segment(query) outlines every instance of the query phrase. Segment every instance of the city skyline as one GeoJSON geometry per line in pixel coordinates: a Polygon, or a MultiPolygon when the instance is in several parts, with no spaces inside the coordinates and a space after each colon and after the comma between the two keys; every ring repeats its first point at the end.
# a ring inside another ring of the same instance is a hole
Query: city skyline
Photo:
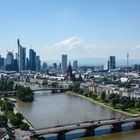
{"type": "Polygon", "coordinates": [[[2,56],[6,56],[6,51],[17,51],[16,43],[16,39],[20,38],[24,47],[28,49],[33,48],[41,57],[41,59],[45,61],[50,60],[60,60],[61,54],[67,54],[71,58],[75,59],[80,58],[87,58],[87,56],[91,58],[107,58],[111,55],[114,55],[118,58],[125,58],[128,51],[131,58],[139,59],[140,45],[140,39],[139,41],[140,31],[139,25],[140,23],[139,6],[140,2],[137,0],[123,0],[125,1],[117,0],[113,1],[109,0],[105,1],[101,0],[86,0],[88,1],[80,0],[75,1],[73,0],[69,1],[61,0],[59,2],[55,0],[51,1],[47,0],[35,1],[20,1],[15,0],[11,1],[7,0],[5,1],[1,1],[0,10],[0,18],[2,22],[0,24],[1,29],[0,36],[1,37],[0,46],[1,46],[0,53],[2,56]]]}

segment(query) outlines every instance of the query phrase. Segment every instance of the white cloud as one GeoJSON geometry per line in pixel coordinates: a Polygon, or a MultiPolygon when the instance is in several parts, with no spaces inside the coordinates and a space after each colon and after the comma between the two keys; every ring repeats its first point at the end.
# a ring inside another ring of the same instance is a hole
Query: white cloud
{"type": "Polygon", "coordinates": [[[140,48],[140,44],[138,44],[132,48],[132,51],[139,50],[140,48]]]}
{"type": "Polygon", "coordinates": [[[110,49],[110,45],[107,44],[103,45],[98,45],[94,43],[88,42],[88,41],[81,38],[77,37],[74,36],[59,42],[49,47],[40,49],[41,54],[45,54],[43,55],[46,61],[46,59],[52,60],[57,59],[61,60],[61,55],[63,54],[67,54],[70,59],[80,58],[91,57],[105,57],[106,54],[106,57],[109,49],[110,49]]]}

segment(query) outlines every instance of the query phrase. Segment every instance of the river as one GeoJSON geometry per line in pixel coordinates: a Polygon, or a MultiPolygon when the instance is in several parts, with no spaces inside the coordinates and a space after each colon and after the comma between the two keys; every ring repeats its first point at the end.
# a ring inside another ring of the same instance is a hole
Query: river
{"type": "MultiPolygon", "coordinates": [[[[124,116],[123,114],[114,111],[94,103],[82,98],[71,95],[65,93],[61,94],[52,94],[48,92],[36,92],[35,95],[35,100],[31,103],[24,103],[17,100],[16,108],[27,118],[30,123],[32,123],[35,128],[41,128],[59,125],[64,124],[70,124],[70,123],[86,121],[91,120],[106,119],[104,118],[119,117],[124,116]]],[[[95,137],[83,138],[78,140],[109,140],[116,140],[113,135],[117,135],[119,136],[121,140],[127,140],[122,138],[125,134],[121,133],[115,133],[117,134],[106,135],[106,136],[95,137]]],[[[137,129],[136,131],[131,131],[130,135],[133,135],[132,133],[137,133],[137,129]]],[[[126,134],[128,136],[130,134],[126,134]]],[[[133,140],[135,140],[134,137],[133,140]]],[[[136,137],[137,139],[137,134],[136,137]]],[[[139,137],[140,139],[140,134],[139,137]]]]}

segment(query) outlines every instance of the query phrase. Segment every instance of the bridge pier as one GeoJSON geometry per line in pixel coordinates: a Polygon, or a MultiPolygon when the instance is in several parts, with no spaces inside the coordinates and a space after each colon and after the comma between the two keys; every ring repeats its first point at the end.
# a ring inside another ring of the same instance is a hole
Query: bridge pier
{"type": "Polygon", "coordinates": [[[59,132],[57,138],[57,140],[66,140],[65,134],[63,130],[62,132],[59,132]]]}
{"type": "MultiPolygon", "coordinates": [[[[86,129],[86,133],[85,136],[94,136],[95,135],[95,130],[97,128],[97,126],[92,126],[86,129]]],[[[99,126],[98,126],[99,127],[99,126]]]]}
{"type": "Polygon", "coordinates": [[[122,130],[122,123],[119,122],[111,125],[113,126],[112,130],[112,134],[114,132],[121,132],[122,130]]]}

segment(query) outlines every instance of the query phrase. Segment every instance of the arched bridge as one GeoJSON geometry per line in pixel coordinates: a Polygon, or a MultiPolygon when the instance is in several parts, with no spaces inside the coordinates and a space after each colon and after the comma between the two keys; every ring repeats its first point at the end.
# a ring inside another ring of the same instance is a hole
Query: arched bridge
{"type": "Polygon", "coordinates": [[[118,132],[122,131],[122,127],[123,125],[128,123],[132,123],[134,127],[133,128],[135,129],[140,128],[140,117],[126,117],[128,118],[122,117],[124,118],[115,118],[100,120],[91,121],[78,123],[71,124],[65,125],[60,125],[55,127],[51,127],[39,129],[35,129],[32,133],[32,136],[40,136],[48,134],[57,134],[57,140],[66,140],[66,133],[67,133],[71,132],[75,130],[85,129],[86,131],[85,130],[84,136],[94,136],[95,134],[95,130],[100,127],[105,126],[111,126],[111,133],[116,132],[118,132]]]}

